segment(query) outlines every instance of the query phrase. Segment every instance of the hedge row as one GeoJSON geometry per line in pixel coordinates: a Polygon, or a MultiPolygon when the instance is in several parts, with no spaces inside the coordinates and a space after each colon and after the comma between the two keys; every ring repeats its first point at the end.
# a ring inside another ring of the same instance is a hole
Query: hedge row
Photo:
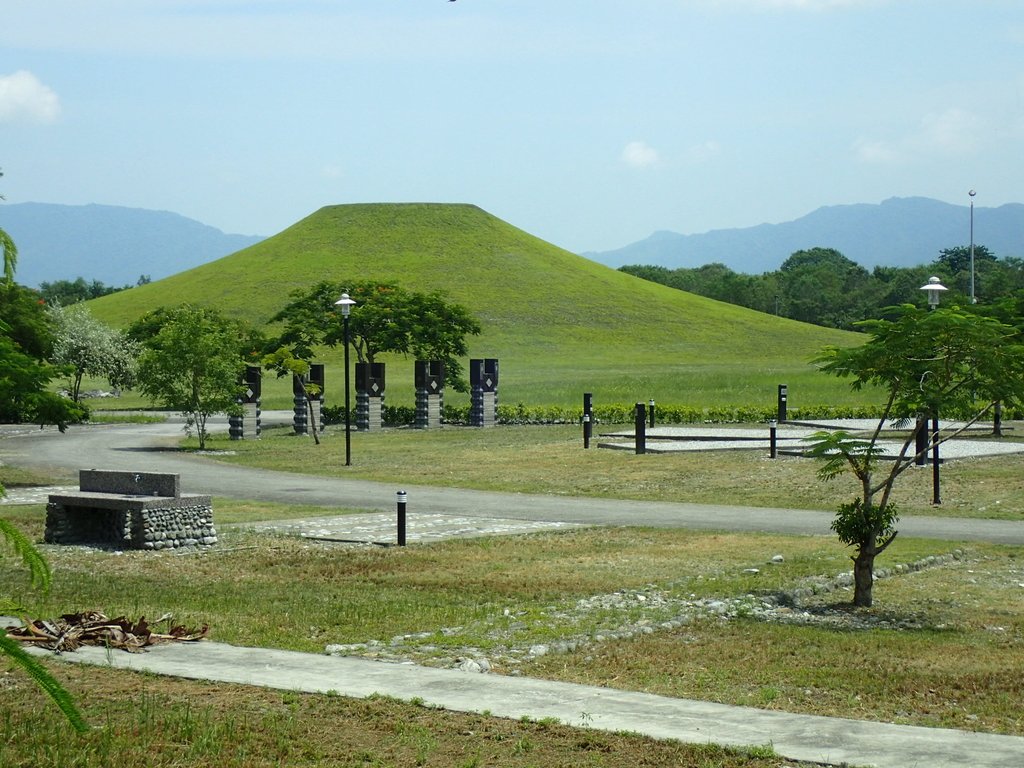
{"type": "MultiPolygon", "coordinates": [[[[766,423],[778,417],[776,409],[762,406],[722,406],[703,408],[689,406],[657,404],[655,411],[656,424],[751,423],[766,423]]],[[[536,424],[579,424],[582,419],[582,407],[528,406],[518,404],[497,406],[497,423],[513,425],[536,424]]],[[[842,406],[822,404],[788,408],[787,420],[798,421],[849,419],[878,419],[881,414],[880,406],[842,406]]],[[[593,415],[598,422],[606,424],[634,423],[635,417],[635,404],[603,404],[594,406],[593,415]]],[[[385,405],[382,414],[385,426],[411,426],[415,420],[415,407],[385,405]]],[[[450,424],[469,424],[470,406],[446,406],[443,410],[443,420],[450,424]]],[[[343,423],[344,419],[343,406],[323,408],[325,419],[329,424],[343,423]]],[[[1024,418],[1024,414],[1009,409],[1003,413],[1004,420],[1024,418]]],[[[945,418],[964,418],[965,414],[947,414],[945,418]]]]}

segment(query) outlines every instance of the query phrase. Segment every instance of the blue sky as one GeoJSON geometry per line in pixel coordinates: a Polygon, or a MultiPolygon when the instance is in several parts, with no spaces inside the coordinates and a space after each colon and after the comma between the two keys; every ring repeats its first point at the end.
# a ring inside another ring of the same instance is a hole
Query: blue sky
{"type": "Polygon", "coordinates": [[[824,205],[879,202],[891,196],[926,196],[966,206],[971,187],[984,207],[1024,201],[1024,3],[1012,0],[296,0],[6,0],[0,24],[0,191],[9,202],[98,203],[176,211],[229,232],[272,235],[324,205],[357,202],[425,201],[473,203],[548,241],[577,252],[614,249],[662,230],[689,233],[788,221],[824,205]]]}

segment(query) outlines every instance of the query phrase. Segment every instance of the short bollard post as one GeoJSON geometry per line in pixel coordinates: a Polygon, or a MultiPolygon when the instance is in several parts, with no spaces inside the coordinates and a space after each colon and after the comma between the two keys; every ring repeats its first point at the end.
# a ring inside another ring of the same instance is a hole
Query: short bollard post
{"type": "Polygon", "coordinates": [[[788,389],[787,385],[778,385],[777,415],[779,422],[787,422],[788,398],[788,389]]]}
{"type": "Polygon", "coordinates": [[[927,453],[929,442],[929,437],[927,427],[927,421],[923,416],[919,416],[916,423],[915,442],[915,465],[923,467],[927,464],[927,453]]]}
{"type": "Polygon", "coordinates": [[[770,458],[773,459],[777,458],[777,420],[770,420],[769,424],[770,426],[770,458]]]}
{"type": "Polygon", "coordinates": [[[648,404],[649,410],[649,426],[653,428],[655,425],[655,399],[650,399],[648,404]]]}
{"type": "Polygon", "coordinates": [[[635,453],[638,455],[645,454],[646,450],[646,409],[645,404],[641,402],[636,404],[635,429],[635,453]]]}
{"type": "Polygon", "coordinates": [[[406,515],[407,495],[406,491],[400,491],[396,493],[397,503],[397,540],[398,546],[406,546],[406,515]]]}
{"type": "Polygon", "coordinates": [[[584,393],[583,400],[583,428],[584,448],[589,450],[590,444],[590,439],[592,435],[592,393],[584,393]]]}

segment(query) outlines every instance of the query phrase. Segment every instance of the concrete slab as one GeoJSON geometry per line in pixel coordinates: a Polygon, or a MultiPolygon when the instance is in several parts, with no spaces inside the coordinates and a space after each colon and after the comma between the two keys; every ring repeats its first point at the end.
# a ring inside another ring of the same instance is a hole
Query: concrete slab
{"type": "MultiPolygon", "coordinates": [[[[377,693],[405,700],[420,699],[426,704],[454,711],[481,713],[508,718],[555,718],[568,725],[612,731],[632,731],[656,738],[739,746],[771,745],[782,757],[831,765],[847,764],[880,768],[991,768],[1022,765],[1024,738],[1018,737],[794,714],[528,678],[474,673],[342,657],[233,646],[203,640],[199,643],[159,645],[142,654],[114,653],[93,646],[60,656],[64,661],[116,667],[185,678],[220,681],[316,693],[331,692],[360,699],[377,693]]],[[[43,655],[45,650],[29,649],[43,655]]]]}
{"type": "MultiPolygon", "coordinates": [[[[365,514],[334,516],[220,526],[222,530],[236,528],[328,541],[373,544],[391,544],[397,541],[397,514],[372,513],[365,514]]],[[[446,539],[501,535],[514,535],[553,530],[563,530],[586,527],[585,525],[555,521],[535,521],[500,518],[484,518],[434,513],[413,513],[406,516],[406,543],[428,543],[446,539]]]]}

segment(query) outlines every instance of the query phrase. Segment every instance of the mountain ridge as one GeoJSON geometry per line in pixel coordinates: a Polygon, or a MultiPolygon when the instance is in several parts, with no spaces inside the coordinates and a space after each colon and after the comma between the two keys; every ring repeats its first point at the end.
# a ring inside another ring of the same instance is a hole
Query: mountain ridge
{"type": "MultiPolygon", "coordinates": [[[[611,267],[645,264],[673,268],[694,268],[718,262],[739,273],[758,274],[777,269],[793,252],[817,247],[834,248],[848,258],[869,269],[875,266],[910,267],[932,263],[942,249],[968,245],[970,241],[970,207],[958,206],[923,197],[891,198],[877,204],[859,203],[821,207],[793,221],[774,224],[765,223],[745,228],[712,230],[704,233],[686,235],[660,229],[645,239],[614,250],[581,254],[611,267]]],[[[1024,204],[1010,203],[994,208],[974,207],[974,243],[985,245],[995,256],[1024,256],[1024,204]]]]}
{"type": "Polygon", "coordinates": [[[262,240],[263,236],[228,234],[216,228],[173,212],[97,204],[72,205],[27,202],[0,205],[0,225],[18,245],[17,280],[24,285],[37,286],[41,283],[82,278],[116,287],[134,283],[142,274],[157,280],[242,249],[262,240]]]}

